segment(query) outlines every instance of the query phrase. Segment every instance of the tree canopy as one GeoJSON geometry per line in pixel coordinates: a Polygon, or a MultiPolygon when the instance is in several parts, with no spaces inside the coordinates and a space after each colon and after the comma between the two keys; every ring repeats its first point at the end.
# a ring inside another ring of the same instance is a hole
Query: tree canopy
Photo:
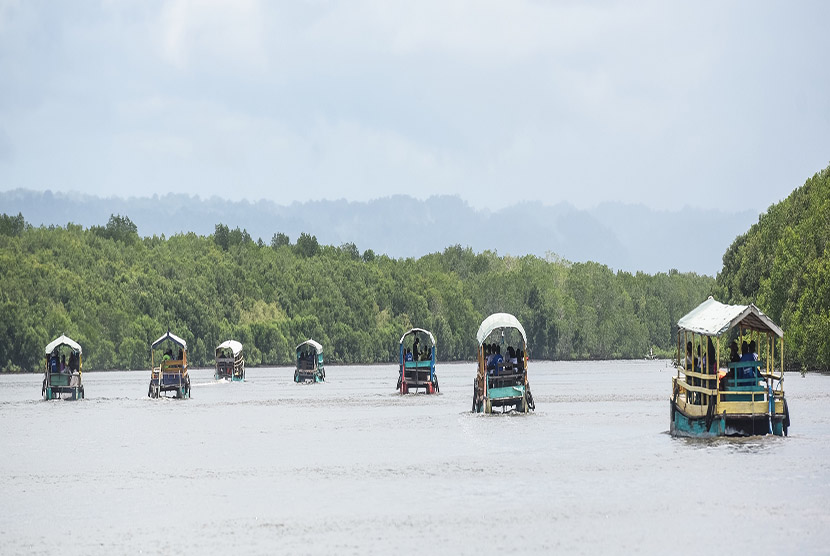
{"type": "Polygon", "coordinates": [[[499,310],[516,314],[529,335],[529,356],[539,359],[613,358],[643,357],[651,347],[666,354],[673,350],[677,319],[709,294],[715,280],[691,273],[618,273],[599,263],[572,264],[557,258],[499,256],[493,252],[476,253],[458,245],[415,259],[393,259],[347,242],[338,247],[319,244],[315,235],[301,234],[294,245],[285,234],[275,233],[270,242],[254,241],[246,230],[217,224],[211,237],[188,233],[168,237],[141,237],[127,216],[113,216],[106,227],[30,227],[19,217],[1,216],[0,223],[0,365],[3,370],[38,370],[43,346],[63,332],[84,345],[84,369],[148,369],[150,343],[169,328],[188,342],[190,360],[195,366],[212,364],[214,347],[228,338],[244,343],[247,362],[253,365],[291,364],[294,346],[311,336],[325,345],[328,361],[346,363],[392,362],[396,357],[400,335],[413,325],[429,329],[436,335],[439,360],[472,360],[476,349],[475,332],[484,317],[499,310]]]}
{"type": "Polygon", "coordinates": [[[723,257],[723,268],[717,277],[716,294],[731,303],[754,303],[785,330],[785,366],[792,368],[830,370],[830,165],[810,178],[781,202],[771,206],[746,233],[736,238],[723,257]]]}

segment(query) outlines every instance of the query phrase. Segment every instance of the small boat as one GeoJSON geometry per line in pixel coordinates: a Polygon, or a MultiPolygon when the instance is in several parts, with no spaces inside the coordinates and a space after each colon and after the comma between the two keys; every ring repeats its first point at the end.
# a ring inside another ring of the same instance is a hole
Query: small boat
{"type": "Polygon", "coordinates": [[[296,367],[294,375],[294,381],[298,383],[305,382],[321,382],[325,381],[325,371],[322,345],[310,338],[296,347],[296,367]]]}
{"type": "Polygon", "coordinates": [[[436,344],[434,336],[430,331],[419,328],[411,328],[401,337],[399,345],[399,374],[397,389],[403,394],[423,388],[426,394],[438,393],[439,389],[435,368],[436,354],[436,344]],[[424,344],[421,343],[421,338],[424,338],[424,344]],[[426,340],[429,340],[429,346],[426,345],[426,340]]]}
{"type": "Polygon", "coordinates": [[[172,393],[175,398],[189,398],[191,393],[191,387],[187,364],[187,346],[186,341],[169,331],[154,342],[151,347],[151,366],[152,370],[148,393],[148,397],[155,398],[172,393]],[[159,365],[155,366],[156,350],[165,345],[165,349],[159,359],[159,365]]]}
{"type": "Polygon", "coordinates": [[[675,436],[709,437],[720,436],[787,435],[790,422],[789,413],[783,387],[783,331],[768,317],[754,305],[729,305],[718,302],[711,296],[678,321],[676,376],[672,377],[672,392],[670,400],[670,433],[675,436]],[[730,355],[722,358],[721,351],[722,342],[730,342],[730,355]],[[775,357],[780,357],[780,366],[776,370],[775,357]],[[739,341],[742,346],[742,354],[737,354],[739,341]]]}
{"type": "Polygon", "coordinates": [[[478,365],[473,392],[472,409],[474,413],[492,413],[494,408],[501,407],[503,413],[508,407],[523,414],[536,409],[527,377],[527,344],[526,333],[516,317],[507,313],[497,313],[489,316],[481,324],[476,336],[478,343],[477,361],[478,365]]]}
{"type": "Polygon", "coordinates": [[[65,335],[62,335],[45,346],[46,363],[42,391],[43,399],[48,400],[62,398],[67,395],[66,399],[76,400],[84,398],[84,387],[82,383],[82,348],[78,343],[65,335]],[[67,361],[67,352],[69,356],[67,361]]]}
{"type": "Polygon", "coordinates": [[[244,357],[242,352],[244,348],[240,342],[233,340],[227,340],[216,347],[215,354],[215,371],[214,378],[217,380],[223,379],[233,381],[244,381],[245,377],[244,357]]]}

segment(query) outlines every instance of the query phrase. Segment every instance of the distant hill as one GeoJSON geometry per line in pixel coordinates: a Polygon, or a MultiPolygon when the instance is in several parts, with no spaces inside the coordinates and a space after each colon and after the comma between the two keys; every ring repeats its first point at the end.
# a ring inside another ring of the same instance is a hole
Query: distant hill
{"type": "Polygon", "coordinates": [[[138,198],[100,197],[17,189],[0,193],[0,213],[21,214],[33,225],[66,225],[69,221],[84,226],[105,225],[111,214],[125,214],[137,225],[140,235],[170,235],[190,231],[205,235],[213,233],[216,223],[247,229],[251,236],[268,242],[275,232],[286,233],[294,243],[301,232],[316,235],[321,244],[354,243],[362,251],[368,249],[394,257],[418,257],[459,243],[478,252],[488,250],[516,256],[531,254],[543,257],[552,254],[574,262],[596,261],[618,270],[656,272],[673,269],[713,275],[722,267],[721,256],[732,241],[758,219],[752,211],[730,212],[711,210],[656,211],[641,205],[604,203],[591,210],[580,210],[564,202],[549,207],[538,203],[524,203],[487,211],[476,210],[456,196],[436,196],[423,201],[406,196],[392,196],[367,202],[313,201],[285,206],[269,201],[237,201],[175,194],[138,198]]]}

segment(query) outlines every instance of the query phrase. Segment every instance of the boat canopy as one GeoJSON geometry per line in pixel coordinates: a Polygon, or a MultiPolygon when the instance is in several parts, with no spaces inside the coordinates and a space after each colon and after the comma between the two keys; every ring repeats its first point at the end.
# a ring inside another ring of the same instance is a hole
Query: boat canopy
{"type": "Polygon", "coordinates": [[[300,348],[305,345],[309,345],[316,349],[318,354],[322,354],[322,345],[319,343],[311,339],[301,343],[297,346],[295,351],[299,352],[300,348]]]}
{"type": "Polygon", "coordinates": [[[216,347],[216,353],[221,349],[231,349],[234,356],[239,355],[242,351],[243,347],[241,343],[235,340],[227,340],[216,347]]]}
{"type": "Polygon", "coordinates": [[[80,345],[76,342],[70,338],[65,335],[61,335],[61,336],[54,340],[46,346],[45,350],[45,354],[49,354],[56,348],[62,345],[66,345],[70,347],[80,353],[82,353],[82,349],[80,345]]]}
{"type": "Polygon", "coordinates": [[[172,333],[168,329],[168,332],[163,335],[152,344],[152,348],[155,349],[159,345],[166,340],[169,340],[180,346],[186,350],[187,348],[186,341],[172,333]]]}
{"type": "Polygon", "coordinates": [[[699,334],[710,336],[718,336],[726,332],[733,327],[740,324],[752,329],[774,333],[779,337],[783,337],[783,331],[767,316],[753,304],[745,305],[729,305],[718,302],[710,295],[708,299],[681,318],[677,323],[679,330],[684,330],[699,334]]]}
{"type": "Polygon", "coordinates": [[[400,340],[399,344],[403,344],[404,339],[409,335],[413,333],[420,332],[428,336],[431,341],[433,346],[437,345],[436,344],[435,339],[433,335],[430,331],[420,328],[412,328],[405,333],[404,333],[400,340]]]}
{"type": "Polygon", "coordinates": [[[527,340],[525,331],[521,324],[515,316],[507,313],[495,313],[486,318],[481,324],[476,335],[479,345],[481,345],[491,332],[500,328],[514,328],[519,331],[525,344],[527,344],[527,340]]]}

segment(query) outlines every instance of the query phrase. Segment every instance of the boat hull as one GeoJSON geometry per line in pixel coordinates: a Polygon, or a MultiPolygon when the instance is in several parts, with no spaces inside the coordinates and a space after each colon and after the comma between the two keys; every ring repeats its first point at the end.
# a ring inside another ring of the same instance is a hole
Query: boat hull
{"type": "Polygon", "coordinates": [[[694,437],[739,436],[750,436],[772,434],[779,436],[785,436],[787,431],[787,415],[773,415],[770,427],[770,418],[767,414],[745,415],[715,414],[710,418],[688,416],[670,400],[670,432],[673,436],[694,437]]]}
{"type": "Polygon", "coordinates": [[[234,382],[240,382],[245,381],[244,370],[240,373],[231,373],[223,370],[221,371],[216,371],[214,375],[215,380],[226,380],[234,382]]]}
{"type": "Polygon", "coordinates": [[[84,399],[84,390],[83,386],[47,386],[44,390],[43,395],[45,400],[61,399],[74,400],[84,399]]]}
{"type": "Polygon", "coordinates": [[[295,383],[316,383],[325,382],[325,370],[319,368],[316,370],[301,370],[299,369],[295,370],[294,379],[295,383]]]}

